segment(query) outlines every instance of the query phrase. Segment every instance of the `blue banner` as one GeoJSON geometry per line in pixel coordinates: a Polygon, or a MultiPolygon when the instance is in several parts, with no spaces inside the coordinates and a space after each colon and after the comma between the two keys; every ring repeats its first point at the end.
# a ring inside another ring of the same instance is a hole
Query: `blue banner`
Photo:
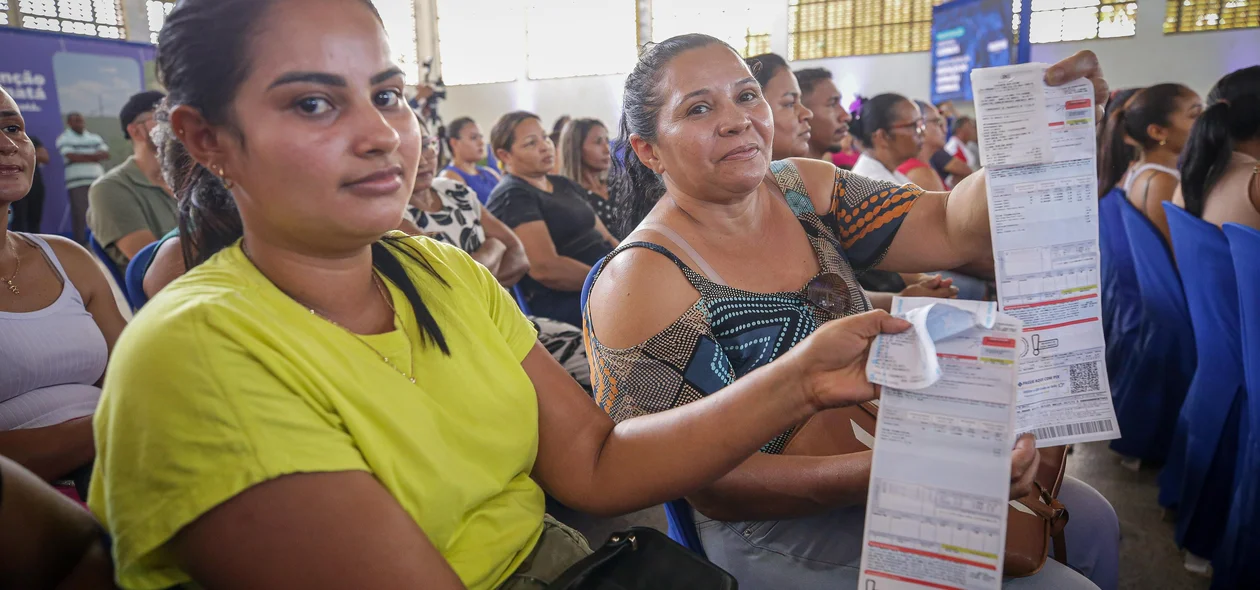
{"type": "Polygon", "coordinates": [[[110,149],[110,160],[103,163],[107,170],[119,164],[132,153],[131,144],[125,140],[119,120],[119,112],[130,96],[147,88],[146,80],[150,81],[155,49],[152,45],[0,27],[0,85],[13,96],[26,120],[28,134],[39,139],[48,150],[51,162],[38,168],[45,184],[45,196],[42,232],[69,235],[71,229],[69,204],[64,178],[64,162],[55,147],[57,138],[65,130],[65,114],[80,112],[87,120],[87,129],[105,139],[110,149]]]}
{"type": "Polygon", "coordinates": [[[1012,23],[1012,0],[954,0],[933,8],[932,37],[932,65],[931,100],[936,105],[948,100],[972,101],[970,73],[972,69],[1013,64],[1016,51],[1012,23]]]}

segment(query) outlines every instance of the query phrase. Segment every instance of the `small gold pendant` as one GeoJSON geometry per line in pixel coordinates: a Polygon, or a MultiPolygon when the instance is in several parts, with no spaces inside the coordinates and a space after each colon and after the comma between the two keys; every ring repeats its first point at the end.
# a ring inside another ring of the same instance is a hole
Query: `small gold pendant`
{"type": "Polygon", "coordinates": [[[17,286],[10,280],[6,280],[7,288],[15,295],[20,295],[20,292],[17,286]]]}

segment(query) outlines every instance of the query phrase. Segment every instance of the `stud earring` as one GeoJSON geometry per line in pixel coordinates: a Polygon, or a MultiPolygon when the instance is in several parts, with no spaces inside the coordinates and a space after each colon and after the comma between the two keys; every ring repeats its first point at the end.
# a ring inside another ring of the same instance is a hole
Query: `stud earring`
{"type": "Polygon", "coordinates": [[[1161,139],[1159,143],[1160,146],[1165,146],[1166,144],[1166,140],[1161,139]]]}
{"type": "Polygon", "coordinates": [[[220,179],[224,186],[229,190],[234,188],[235,184],[227,175],[225,169],[221,166],[216,166],[211,169],[220,179]]]}

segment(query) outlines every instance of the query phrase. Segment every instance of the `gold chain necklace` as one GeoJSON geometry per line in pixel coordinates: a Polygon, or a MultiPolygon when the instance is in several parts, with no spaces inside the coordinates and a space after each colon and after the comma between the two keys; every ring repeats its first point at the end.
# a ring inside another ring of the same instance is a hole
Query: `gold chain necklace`
{"type": "MultiPolygon", "coordinates": [[[[267,277],[262,275],[279,290],[295,302],[307,309],[311,315],[317,316],[346,332],[374,353],[387,365],[413,384],[416,384],[414,361],[415,357],[414,353],[410,355],[410,374],[403,371],[387,357],[356,333],[342,325],[324,313],[303,303],[282,289],[267,277]]],[[[391,310],[393,316],[409,345],[411,341],[406,329],[405,324],[399,316],[395,307],[382,285],[382,280],[373,272],[372,276],[373,284],[384,301],[391,310]]],[[[258,267],[242,243],[242,251],[247,259],[257,268],[258,267]]]]}
{"type": "Polygon", "coordinates": [[[16,265],[14,272],[8,279],[4,279],[6,286],[13,295],[20,295],[20,290],[14,282],[20,270],[20,265],[21,261],[20,256],[12,242],[8,240],[7,235],[6,236],[6,242],[8,242],[8,248],[13,254],[16,265]]]}

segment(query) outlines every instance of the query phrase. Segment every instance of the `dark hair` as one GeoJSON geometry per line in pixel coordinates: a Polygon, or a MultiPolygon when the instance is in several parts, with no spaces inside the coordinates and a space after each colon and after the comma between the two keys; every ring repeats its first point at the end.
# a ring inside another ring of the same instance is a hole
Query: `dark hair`
{"type": "Polygon", "coordinates": [[[1260,66],[1251,66],[1225,75],[1208,93],[1207,107],[1194,124],[1184,153],[1181,182],[1186,211],[1201,217],[1207,195],[1222,176],[1231,159],[1235,142],[1248,140],[1260,136],[1260,66]]]}
{"type": "Polygon", "coordinates": [[[155,111],[165,94],[159,91],[146,91],[131,96],[121,109],[119,117],[124,137],[129,140],[131,139],[127,127],[131,124],[143,113],[155,111]]]}
{"type": "Polygon", "coordinates": [[[880,130],[891,131],[895,116],[894,111],[895,107],[903,102],[911,102],[907,98],[901,95],[892,93],[884,93],[863,101],[861,108],[850,124],[850,132],[863,145],[869,149],[874,147],[872,140],[875,133],[880,130]]]}
{"type": "Polygon", "coordinates": [[[460,139],[460,135],[464,127],[470,124],[475,124],[475,121],[470,117],[460,117],[446,125],[447,136],[446,140],[448,144],[447,148],[452,150],[453,154],[453,148],[450,144],[451,141],[460,139]]]}
{"type": "Polygon", "coordinates": [[[794,71],[794,74],[801,89],[803,94],[807,95],[813,92],[818,83],[824,80],[829,80],[833,79],[833,73],[825,68],[820,67],[816,68],[808,68],[794,71]]]}
{"type": "Polygon", "coordinates": [[[528,120],[542,120],[536,115],[527,111],[515,111],[503,115],[495,124],[491,131],[490,139],[492,151],[504,150],[510,152],[515,141],[515,131],[520,124],[528,120]]]}
{"type": "MultiPolygon", "coordinates": [[[[159,80],[170,93],[158,112],[159,128],[155,136],[165,178],[180,201],[180,222],[181,247],[186,266],[191,269],[243,236],[243,226],[233,197],[220,178],[192,158],[170,128],[169,112],[180,105],[196,108],[209,124],[226,128],[245,145],[245,137],[234,121],[231,105],[240,86],[248,75],[250,42],[275,0],[181,0],[168,16],[159,34],[156,64],[159,80]]],[[[399,288],[410,302],[425,340],[434,342],[444,354],[449,354],[449,348],[440,329],[400,260],[391,250],[407,255],[435,277],[442,279],[418,251],[402,245],[402,238],[385,237],[371,246],[373,267],[399,288]]],[[[360,0],[379,21],[380,17],[370,0],[360,0]]]]}
{"type": "Polygon", "coordinates": [[[571,121],[571,117],[568,115],[561,115],[553,124],[552,132],[549,136],[557,147],[560,142],[560,138],[564,130],[571,121]]]}
{"type": "Polygon", "coordinates": [[[632,72],[627,76],[624,89],[617,144],[624,147],[619,156],[614,157],[610,183],[610,194],[615,195],[615,217],[620,220],[620,227],[614,234],[628,235],[648,213],[665,192],[664,183],[658,175],[641,162],[631,146],[630,137],[636,135],[649,142],[657,140],[658,119],[664,100],[659,88],[664,70],[671,60],[685,51],[719,44],[739,56],[728,44],[711,36],[693,33],[672,37],[662,42],[646,46],[632,72]]]}
{"type": "Polygon", "coordinates": [[[1148,134],[1148,128],[1151,124],[1165,126],[1169,124],[1171,114],[1178,109],[1178,99],[1191,92],[1184,84],[1164,83],[1142,89],[1134,94],[1127,104],[1117,109],[1111,122],[1115,126],[1106,135],[1104,144],[1099,147],[1099,189],[1114,187],[1132,161],[1133,150],[1125,141],[1127,136],[1145,149],[1156,143],[1148,134]]]}
{"type": "Polygon", "coordinates": [[[67,113],[65,117],[68,122],[70,118],[77,117],[75,116],[82,118],[83,116],[81,113],[76,111],[77,112],[73,112],[67,113]]]}
{"type": "Polygon", "coordinates": [[[955,133],[964,126],[969,123],[973,123],[974,119],[967,115],[961,115],[954,120],[953,125],[951,129],[951,135],[955,133]]]}
{"type": "Polygon", "coordinates": [[[763,89],[769,82],[780,70],[788,69],[788,63],[780,56],[773,53],[768,53],[750,57],[745,59],[745,63],[753,74],[755,78],[763,89]]]}
{"type": "MultiPolygon", "coordinates": [[[[1138,158],[1137,150],[1132,145],[1124,144],[1124,150],[1109,158],[1099,157],[1097,162],[1099,183],[1098,187],[1100,199],[1113,189],[1127,171],[1131,163],[1138,158]]],[[[1119,114],[1130,99],[1143,88],[1136,87],[1115,91],[1111,96],[1105,110],[1103,120],[1097,138],[1097,153],[1101,155],[1111,143],[1113,134],[1119,134],[1122,144],[1124,136],[1122,131],[1117,124],[1119,114]]]]}
{"type": "Polygon", "coordinates": [[[572,119],[561,134],[561,141],[558,146],[561,156],[561,175],[567,177],[580,185],[583,166],[582,156],[583,146],[591,131],[597,127],[607,129],[599,119],[589,118],[572,119]]]}

